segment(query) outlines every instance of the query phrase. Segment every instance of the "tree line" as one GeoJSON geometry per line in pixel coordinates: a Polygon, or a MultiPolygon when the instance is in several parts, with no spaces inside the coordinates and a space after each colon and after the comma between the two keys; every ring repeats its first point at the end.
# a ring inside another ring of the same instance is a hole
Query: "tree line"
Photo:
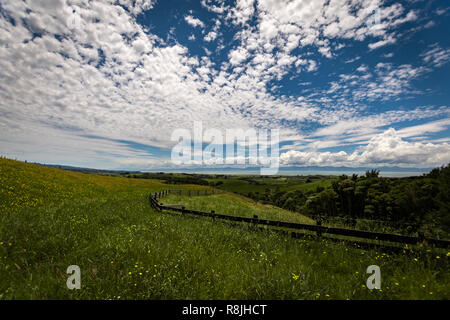
{"type": "Polygon", "coordinates": [[[420,177],[400,178],[390,178],[380,177],[378,170],[367,171],[364,176],[352,175],[342,175],[333,181],[330,187],[317,187],[316,190],[306,191],[297,190],[293,191],[282,191],[278,188],[272,189],[267,188],[264,193],[252,192],[246,195],[255,200],[275,205],[279,207],[311,216],[317,220],[327,222],[334,219],[340,219],[343,223],[354,227],[360,219],[386,222],[394,228],[409,234],[420,232],[438,234],[448,236],[450,232],[450,164],[445,167],[435,168],[431,172],[420,177]]]}

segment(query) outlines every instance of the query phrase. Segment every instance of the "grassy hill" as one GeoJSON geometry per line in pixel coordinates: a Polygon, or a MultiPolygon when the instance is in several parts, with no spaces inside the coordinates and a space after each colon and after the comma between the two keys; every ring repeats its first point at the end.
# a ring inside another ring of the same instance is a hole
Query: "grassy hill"
{"type": "Polygon", "coordinates": [[[235,194],[227,193],[219,194],[205,196],[191,196],[171,194],[163,199],[162,201],[167,204],[181,204],[190,209],[207,212],[213,210],[218,213],[222,214],[245,217],[252,217],[256,215],[261,219],[265,219],[300,223],[311,224],[315,224],[314,220],[301,214],[282,209],[271,205],[264,205],[249,199],[235,194]]]}
{"type": "Polygon", "coordinates": [[[289,177],[279,177],[275,178],[269,177],[243,176],[230,176],[225,179],[220,177],[204,179],[215,184],[219,184],[217,188],[245,195],[249,194],[251,192],[256,192],[263,194],[268,189],[275,189],[277,188],[281,191],[293,191],[298,190],[305,191],[314,190],[318,187],[326,187],[331,185],[332,178],[326,177],[322,177],[319,179],[312,180],[305,177],[299,177],[295,176],[289,177]]]}
{"type": "MultiPolygon", "coordinates": [[[[398,255],[383,253],[377,250],[363,250],[324,240],[318,241],[297,240],[273,233],[256,231],[243,227],[233,227],[206,219],[191,218],[156,212],[151,209],[147,197],[149,192],[171,188],[200,189],[205,187],[188,185],[169,185],[150,180],[121,178],[70,172],[0,158],[0,275],[0,299],[437,299],[449,299],[449,253],[427,249],[398,255]],[[365,286],[367,277],[366,268],[373,264],[380,265],[382,276],[382,290],[368,290],[365,286]],[[81,269],[81,290],[68,290],[66,286],[68,265],[78,265],[81,269]]],[[[168,198],[164,202],[183,200],[189,206],[206,209],[213,208],[218,212],[239,214],[250,211],[262,217],[286,217],[290,219],[307,219],[299,215],[290,218],[280,209],[256,204],[240,197],[229,194],[186,199],[168,198]]]]}

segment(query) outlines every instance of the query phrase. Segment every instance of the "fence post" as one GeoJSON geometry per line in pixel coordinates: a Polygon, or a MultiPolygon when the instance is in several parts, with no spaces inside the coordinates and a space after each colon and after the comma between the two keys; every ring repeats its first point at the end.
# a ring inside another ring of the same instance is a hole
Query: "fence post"
{"type": "Polygon", "coordinates": [[[214,222],[215,220],[215,211],[213,210],[211,210],[212,218],[214,222]]]}
{"type": "Polygon", "coordinates": [[[181,214],[184,215],[185,214],[184,210],[185,212],[185,208],[183,205],[181,209],[182,209],[182,210],[181,214]]]}
{"type": "Polygon", "coordinates": [[[251,224],[251,228],[254,230],[256,230],[258,222],[258,217],[257,215],[253,215],[253,219],[252,217],[253,220],[251,224]]]}
{"type": "Polygon", "coordinates": [[[424,232],[418,232],[418,242],[419,244],[424,242],[425,241],[425,237],[424,232]]]}
{"type": "Polygon", "coordinates": [[[322,236],[322,231],[320,227],[322,225],[322,221],[320,220],[318,220],[316,224],[318,227],[319,225],[319,229],[317,231],[317,236],[320,237],[322,236]]]}
{"type": "Polygon", "coordinates": [[[154,208],[153,202],[152,199],[152,193],[149,193],[149,201],[152,208],[154,208]]]}

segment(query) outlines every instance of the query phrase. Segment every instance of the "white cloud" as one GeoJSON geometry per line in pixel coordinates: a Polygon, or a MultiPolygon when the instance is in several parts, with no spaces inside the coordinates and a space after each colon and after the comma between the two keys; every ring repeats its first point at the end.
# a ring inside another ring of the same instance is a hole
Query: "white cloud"
{"type": "Polygon", "coordinates": [[[199,27],[204,28],[205,26],[203,22],[201,20],[190,15],[186,15],[188,16],[185,16],[185,21],[190,25],[194,27],[199,27]]]}
{"type": "Polygon", "coordinates": [[[440,132],[447,130],[450,126],[450,118],[446,118],[448,119],[443,119],[419,125],[404,128],[397,131],[397,134],[401,137],[414,137],[426,134],[440,132]]]}
{"type": "Polygon", "coordinates": [[[119,3],[123,5],[129,9],[132,14],[137,15],[142,12],[145,11],[152,9],[154,5],[156,2],[156,0],[119,0],[119,3]]]}
{"type": "MultiPolygon", "coordinates": [[[[0,76],[4,79],[0,91],[0,114],[9,119],[4,130],[20,125],[23,135],[32,137],[38,129],[34,131],[20,124],[31,122],[38,126],[43,134],[58,132],[64,136],[69,130],[74,137],[96,136],[111,140],[129,140],[143,144],[168,148],[173,144],[168,138],[173,130],[180,127],[191,128],[193,120],[205,120],[205,126],[219,128],[276,126],[283,118],[295,120],[307,117],[314,110],[307,107],[299,111],[297,104],[285,98],[276,98],[266,91],[265,84],[270,78],[261,81],[260,75],[240,74],[226,71],[218,72],[207,57],[198,58],[189,56],[186,47],[177,44],[167,45],[159,38],[144,31],[131,15],[113,1],[80,3],[80,26],[72,29],[65,23],[72,12],[66,8],[54,6],[48,13],[44,2],[8,2],[2,6],[9,18],[20,22],[14,25],[7,19],[0,19],[0,76]],[[33,38],[31,27],[47,26],[40,37],[33,38]],[[26,16],[28,10],[37,14],[26,16]],[[34,17],[33,25],[27,17],[34,17]],[[63,36],[55,39],[55,33],[63,36]]],[[[19,146],[13,147],[16,135],[8,135],[8,142],[2,142],[0,150],[8,150],[8,154],[21,153],[20,146],[24,140],[16,140],[19,146]]],[[[246,51],[237,51],[231,55],[231,62],[237,65],[249,56],[246,51]]],[[[35,144],[44,150],[64,144],[61,140],[52,140],[48,143],[39,141],[35,144]]],[[[289,63],[292,58],[282,55],[278,61],[289,63]]],[[[270,73],[279,75],[283,65],[274,68],[270,73]]],[[[104,152],[103,157],[115,157],[104,152]]]]}
{"type": "Polygon", "coordinates": [[[430,21],[426,24],[424,25],[424,29],[428,29],[433,27],[437,24],[435,22],[431,20],[432,21],[430,21]]]}
{"type": "Polygon", "coordinates": [[[368,66],[366,65],[362,65],[356,69],[358,70],[356,71],[363,73],[367,72],[368,70],[368,66]]]}
{"type": "Polygon", "coordinates": [[[447,63],[450,62],[450,49],[445,49],[441,48],[438,44],[435,44],[431,45],[429,50],[428,50],[422,54],[421,55],[425,63],[433,65],[435,67],[441,67],[447,63]]]}
{"type": "Polygon", "coordinates": [[[361,59],[360,55],[359,57],[358,55],[357,57],[350,59],[344,62],[347,63],[345,64],[352,63],[361,59]]]}
{"type": "MultiPolygon", "coordinates": [[[[248,25],[240,31],[234,37],[242,42],[229,53],[230,64],[224,64],[223,68],[238,65],[247,59],[254,62],[261,60],[261,64],[247,65],[247,73],[258,77],[262,83],[267,83],[271,79],[282,79],[295,64],[296,68],[308,59],[297,55],[297,59],[291,59],[291,53],[295,48],[316,47],[318,52],[324,56],[331,59],[334,55],[333,51],[341,49],[341,44],[330,40],[343,39],[361,41],[368,38],[383,39],[370,45],[372,49],[395,42],[395,28],[403,23],[414,20],[417,16],[414,11],[406,11],[400,3],[385,5],[381,0],[333,0],[329,1],[321,0],[283,0],[279,1],[265,0],[256,1],[246,0],[237,2],[236,7],[228,9],[227,18],[237,25],[245,24],[252,16],[257,22],[255,26],[248,25]],[[376,23],[371,23],[375,8],[378,13],[376,23]],[[261,55],[270,55],[272,59],[258,60],[261,55]],[[284,64],[288,60],[291,64],[284,64]]],[[[311,62],[306,70],[310,72],[317,70],[317,62],[311,62]]]]}
{"type": "Polygon", "coordinates": [[[228,10],[229,10],[229,6],[226,5],[227,1],[228,0],[201,0],[201,5],[210,11],[215,13],[218,14],[222,14],[228,10]]]}
{"type": "Polygon", "coordinates": [[[392,37],[389,37],[387,38],[374,43],[371,43],[368,45],[371,50],[374,50],[387,45],[390,44],[392,44],[396,42],[396,39],[392,37]]]}
{"type": "Polygon", "coordinates": [[[426,167],[439,166],[450,162],[450,145],[446,143],[438,144],[415,142],[408,142],[402,139],[393,128],[373,137],[367,145],[350,154],[343,151],[337,152],[297,151],[291,150],[280,155],[280,164],[287,165],[316,166],[371,166],[400,165],[410,167],[426,167]]]}
{"type": "MultiPolygon", "coordinates": [[[[327,136],[327,145],[351,142],[331,136],[352,131],[345,139],[361,139],[365,135],[379,133],[379,124],[388,125],[400,119],[417,119],[434,116],[435,108],[399,112],[387,111],[377,117],[363,117],[361,100],[396,99],[401,95],[413,92],[410,82],[425,73],[426,69],[405,65],[381,64],[358,75],[345,75],[323,90],[319,88],[307,93],[290,96],[278,94],[274,80],[281,79],[294,70],[296,76],[319,70],[319,59],[313,56],[316,51],[333,59],[337,40],[385,39],[394,35],[394,26],[407,20],[408,15],[400,4],[382,7],[380,26],[368,26],[366,22],[371,13],[369,9],[381,1],[323,1],[239,1],[237,7],[231,8],[228,1],[202,1],[202,6],[219,15],[204,40],[215,40],[221,45],[221,23],[242,27],[235,35],[236,46],[229,51],[229,61],[217,66],[209,57],[212,53],[205,49],[206,55],[193,57],[180,42],[168,43],[137,23],[136,15],[151,9],[155,1],[108,0],[98,1],[10,1],[2,2],[2,15],[0,19],[0,98],[1,131],[0,148],[2,154],[27,156],[34,153],[46,160],[53,152],[58,159],[78,157],[84,161],[129,157],[136,163],[156,160],[147,152],[136,150],[118,140],[127,140],[146,145],[169,148],[174,144],[168,139],[175,128],[191,128],[193,120],[203,120],[205,127],[224,128],[283,128],[282,141],[300,137],[313,148],[321,149],[325,144],[318,143],[316,135],[327,136]],[[304,123],[323,127],[309,136],[303,130],[304,123]],[[257,23],[254,27],[247,22],[253,17],[257,23]],[[362,122],[351,122],[359,118],[362,122]]],[[[191,26],[205,28],[205,24],[191,14],[184,18],[191,26]]],[[[400,130],[399,135],[409,134],[400,130]]]]}
{"type": "Polygon", "coordinates": [[[358,102],[395,99],[403,95],[419,92],[411,86],[411,82],[429,71],[427,67],[414,67],[408,64],[396,66],[389,63],[378,63],[375,67],[371,69],[367,66],[361,66],[356,70],[361,73],[345,74],[341,74],[338,81],[331,82],[330,86],[334,86],[334,90],[329,89],[327,93],[333,93],[333,97],[347,103],[352,100],[358,102]]]}
{"type": "MultiPolygon", "coordinates": [[[[435,108],[431,107],[420,107],[415,109],[406,111],[398,110],[366,116],[350,114],[348,119],[338,119],[338,120],[318,129],[311,134],[314,137],[325,137],[328,139],[331,137],[339,137],[342,139],[349,135],[365,135],[371,133],[379,133],[380,128],[392,125],[396,123],[420,119],[426,119],[435,116],[446,116],[450,113],[448,107],[435,108]]],[[[447,122],[438,122],[434,123],[430,123],[428,127],[436,126],[445,124],[447,122]]],[[[416,129],[404,129],[413,131],[416,129]]]]}
{"type": "Polygon", "coordinates": [[[370,140],[369,144],[364,148],[359,161],[362,163],[374,164],[378,163],[383,164],[399,164],[412,165],[420,167],[433,166],[438,166],[442,164],[450,162],[450,145],[446,144],[436,144],[416,142],[408,142],[401,139],[394,129],[390,129],[380,135],[376,136],[370,140]]]}
{"type": "Polygon", "coordinates": [[[446,7],[447,8],[440,8],[436,10],[436,14],[439,15],[445,15],[450,9],[450,8],[446,7]]]}
{"type": "Polygon", "coordinates": [[[216,32],[212,31],[208,33],[204,38],[204,40],[208,42],[213,41],[217,38],[218,34],[216,32]]]}
{"type": "Polygon", "coordinates": [[[248,52],[244,49],[240,48],[242,49],[236,50],[234,50],[229,53],[230,63],[233,65],[238,65],[248,58],[248,52]]]}
{"type": "Polygon", "coordinates": [[[236,24],[244,24],[253,16],[254,12],[255,12],[254,7],[256,1],[254,0],[237,0],[236,5],[236,7],[232,9],[232,13],[235,25],[236,24]]]}

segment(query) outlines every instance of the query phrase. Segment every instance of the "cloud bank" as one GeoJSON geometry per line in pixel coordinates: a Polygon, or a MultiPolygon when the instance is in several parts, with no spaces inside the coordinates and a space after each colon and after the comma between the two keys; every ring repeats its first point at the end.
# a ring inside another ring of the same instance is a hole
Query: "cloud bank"
{"type": "Polygon", "coordinates": [[[334,60],[348,43],[363,44],[368,53],[395,44],[401,36],[400,28],[419,19],[419,15],[398,3],[388,4],[380,0],[313,0],[307,1],[239,0],[232,4],[227,1],[201,1],[201,8],[215,15],[212,21],[189,11],[180,16],[189,32],[204,32],[202,37],[190,37],[191,41],[214,45],[227,59],[216,59],[213,53],[203,55],[191,53],[189,44],[162,38],[146,25],[138,23],[138,16],[151,13],[160,2],[145,0],[104,0],[98,1],[76,0],[26,0],[22,1],[0,1],[0,126],[1,130],[0,149],[3,155],[38,161],[75,162],[100,167],[113,167],[124,162],[124,158],[135,159],[137,163],[166,161],[164,154],[174,145],[169,136],[176,128],[191,128],[194,121],[204,121],[204,126],[223,130],[230,128],[280,128],[285,151],[282,155],[283,163],[298,163],[331,165],[369,163],[425,166],[443,164],[450,161],[447,141],[427,141],[427,133],[448,132],[448,123],[437,123],[435,118],[448,119],[449,107],[440,105],[412,106],[400,109],[386,107],[382,110],[376,109],[377,103],[393,103],[405,97],[424,94],[412,84],[448,62],[448,50],[437,43],[426,48],[420,57],[421,64],[382,62],[370,66],[358,64],[354,71],[337,73],[333,80],[318,87],[293,93],[284,89],[284,81],[298,77],[310,78],[319,72],[329,73],[322,65],[334,60]],[[432,128],[425,132],[416,124],[394,131],[384,131],[389,125],[423,120],[432,128]],[[358,146],[366,144],[355,152],[344,151],[332,152],[321,149],[342,146],[358,146]],[[124,141],[161,149],[159,156],[124,141]],[[423,141],[405,141],[419,134],[407,134],[409,129],[424,134],[423,141]],[[232,38],[223,38],[227,28],[235,31],[232,38]]]}

